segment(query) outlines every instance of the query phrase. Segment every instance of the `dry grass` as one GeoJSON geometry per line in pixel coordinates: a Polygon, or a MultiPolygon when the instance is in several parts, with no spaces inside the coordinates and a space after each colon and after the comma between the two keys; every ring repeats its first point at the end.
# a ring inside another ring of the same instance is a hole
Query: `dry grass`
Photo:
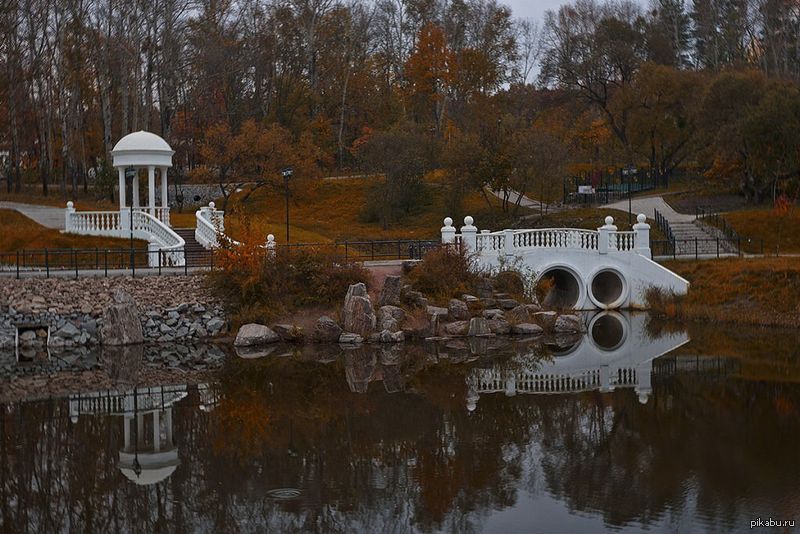
{"type": "MultiPolygon", "coordinates": [[[[62,233],[58,230],[50,229],[40,225],[27,217],[13,210],[0,210],[0,252],[11,252],[23,249],[30,249],[85,248],[116,249],[118,248],[130,248],[130,241],[126,239],[74,235],[62,233]]],[[[137,248],[146,248],[146,243],[136,239],[135,244],[137,248]]]]}
{"type": "MultiPolygon", "coordinates": [[[[426,198],[420,200],[421,204],[418,212],[408,216],[401,222],[384,229],[380,223],[364,222],[359,218],[371,189],[370,179],[345,179],[333,181],[322,181],[313,189],[296,196],[297,200],[290,203],[290,241],[295,242],[324,242],[350,240],[409,239],[436,239],[444,217],[448,215],[446,190],[434,183],[428,183],[426,198]]],[[[243,200],[244,192],[233,196],[228,204],[226,219],[226,231],[235,238],[243,234],[247,225],[258,235],[274,234],[278,242],[285,242],[285,202],[282,194],[272,190],[262,189],[252,194],[247,200],[243,200]]],[[[486,201],[478,192],[467,196],[463,205],[463,211],[474,216],[477,224],[484,227],[489,224],[486,201]]],[[[491,199],[495,204],[499,206],[499,200],[491,199]]]]}
{"type": "Polygon", "coordinates": [[[795,208],[781,220],[774,214],[772,209],[766,208],[759,208],[725,213],[722,217],[744,238],[749,238],[759,245],[752,246],[760,246],[760,240],[764,241],[764,254],[789,253],[800,253],[800,209],[795,208]],[[780,242],[778,238],[778,224],[782,224],[780,242]]]}
{"type": "Polygon", "coordinates": [[[46,197],[41,195],[40,189],[27,189],[20,193],[7,193],[4,189],[0,194],[0,200],[7,201],[50,206],[62,208],[66,206],[66,202],[70,200],[74,201],[77,207],[82,210],[107,210],[118,209],[118,203],[112,202],[107,199],[98,200],[93,190],[86,194],[79,193],[76,197],[69,193],[64,197],[55,189],[46,197]]]}
{"type": "Polygon", "coordinates": [[[649,302],[654,313],[677,319],[773,326],[797,327],[800,323],[800,260],[793,258],[758,258],[746,259],[733,258],[693,262],[665,262],[666,266],[690,281],[691,285],[688,296],[677,298],[661,295],[653,295],[649,302]]]}

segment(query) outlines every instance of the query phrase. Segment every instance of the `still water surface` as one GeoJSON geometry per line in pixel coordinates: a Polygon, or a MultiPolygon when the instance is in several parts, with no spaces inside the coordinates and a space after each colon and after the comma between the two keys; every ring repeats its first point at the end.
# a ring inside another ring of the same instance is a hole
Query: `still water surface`
{"type": "Polygon", "coordinates": [[[749,532],[751,520],[800,520],[800,358],[796,333],[709,329],[649,324],[643,316],[609,315],[587,318],[587,335],[546,340],[467,340],[380,348],[306,347],[293,353],[280,347],[262,358],[231,356],[211,382],[199,384],[172,383],[129,390],[84,391],[60,398],[2,405],[0,463],[0,522],[4,532],[587,532],[749,532]]]}

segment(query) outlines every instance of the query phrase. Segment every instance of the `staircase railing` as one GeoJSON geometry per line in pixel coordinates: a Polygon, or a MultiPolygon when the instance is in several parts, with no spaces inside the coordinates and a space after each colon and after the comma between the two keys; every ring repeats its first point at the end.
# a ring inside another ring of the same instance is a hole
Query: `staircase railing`
{"type": "Polygon", "coordinates": [[[229,238],[225,235],[224,220],[224,211],[216,209],[214,202],[210,202],[208,206],[201,207],[196,213],[196,223],[195,238],[206,250],[220,247],[220,241],[225,241],[238,246],[239,243],[229,238]]]}
{"type": "Polygon", "coordinates": [[[143,211],[134,211],[132,216],[133,232],[135,237],[146,239],[160,251],[161,261],[158,256],[149,258],[149,263],[152,268],[161,265],[172,266],[182,266],[186,263],[184,251],[185,245],[184,239],[158,219],[143,211]]]}

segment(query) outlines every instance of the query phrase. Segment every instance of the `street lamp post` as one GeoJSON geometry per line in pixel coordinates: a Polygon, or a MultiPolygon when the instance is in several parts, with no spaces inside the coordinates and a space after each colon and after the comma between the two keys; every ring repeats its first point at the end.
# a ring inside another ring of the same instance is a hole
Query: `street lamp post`
{"type": "Polygon", "coordinates": [[[289,198],[290,194],[289,187],[289,181],[293,174],[293,167],[287,167],[283,169],[282,168],[281,173],[284,179],[285,193],[285,200],[286,222],[286,242],[288,246],[289,240],[289,198]]]}

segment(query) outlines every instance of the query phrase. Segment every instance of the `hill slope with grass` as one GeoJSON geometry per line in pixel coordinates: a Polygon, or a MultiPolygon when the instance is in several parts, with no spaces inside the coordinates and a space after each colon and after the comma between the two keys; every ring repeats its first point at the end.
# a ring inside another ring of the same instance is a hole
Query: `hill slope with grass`
{"type": "MultiPolygon", "coordinates": [[[[0,210],[0,252],[9,253],[24,249],[28,250],[37,249],[95,248],[106,249],[130,248],[130,240],[126,239],[86,236],[62,233],[61,231],[44,227],[14,210],[0,210]]],[[[135,247],[139,249],[146,249],[146,242],[139,240],[134,240],[135,247]]]]}

